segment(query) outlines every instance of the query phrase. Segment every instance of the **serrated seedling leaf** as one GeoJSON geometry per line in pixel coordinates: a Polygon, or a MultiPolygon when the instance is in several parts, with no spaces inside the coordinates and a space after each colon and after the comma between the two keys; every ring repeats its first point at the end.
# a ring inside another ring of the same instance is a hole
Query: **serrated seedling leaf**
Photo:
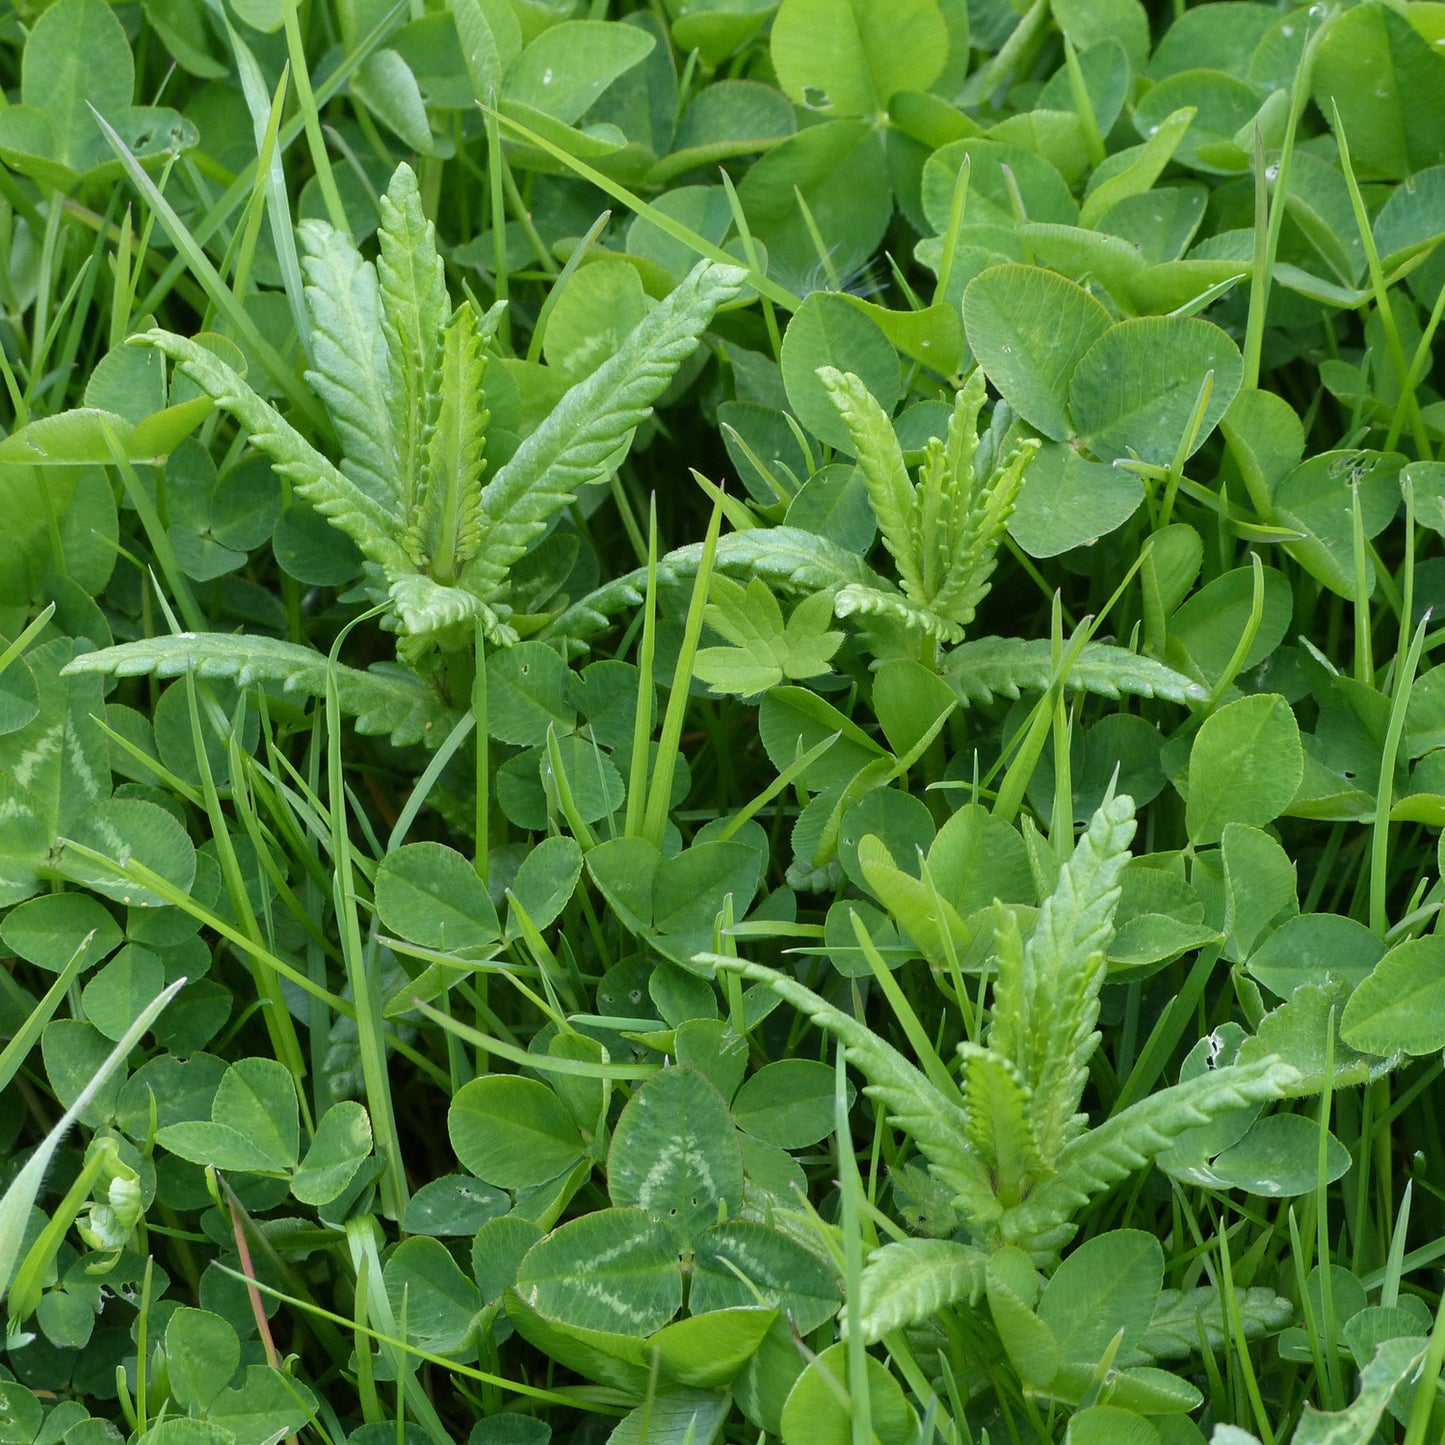
{"type": "Polygon", "coordinates": [[[1145,0],[411,0],[13,1],[0,16],[0,334],[0,831],[0,1278],[12,1325],[0,1381],[0,1445],[268,1445],[313,1434],[346,1445],[723,1445],[906,1445],[998,1435],[1097,1445],[1238,1445],[1433,1439],[1432,1171],[1445,1029],[1445,666],[1426,656],[1445,581],[1445,415],[1437,358],[1445,254],[1445,3],[1149,3],[1145,0]]]}
{"type": "Polygon", "coordinates": [[[199,678],[231,678],[240,688],[257,681],[275,682],[284,690],[324,699],[329,675],[333,679],[338,703],[347,716],[354,717],[360,733],[387,733],[396,747],[434,738],[438,743],[456,717],[433,688],[410,670],[381,662],[364,671],[334,663],[312,648],[259,635],[181,634],[84,652],[69,665],[69,672],[174,677],[193,670],[199,678]]]}
{"type": "Polygon", "coordinates": [[[936,1316],[940,1308],[965,1300],[974,1305],[983,1291],[985,1258],[980,1250],[951,1240],[913,1238],[887,1242],[870,1256],[863,1272],[857,1312],[858,1325],[868,1340],[876,1340],[898,1328],[936,1316]]]}
{"type": "Polygon", "coordinates": [[[778,602],[762,578],[754,578],[745,589],[722,573],[713,573],[706,621],[733,645],[700,649],[694,660],[693,674],[719,692],[751,697],[787,679],[798,680],[829,672],[829,661],[842,643],[844,634],[830,629],[833,602],[826,592],[802,600],[785,623],[778,602]]]}
{"type": "Polygon", "coordinates": [[[740,290],[745,274],[740,268],[705,262],[700,264],[630,332],[621,348],[590,375],[572,387],[483,488],[480,497],[481,547],[462,573],[461,584],[485,597],[545,530],[553,517],[588,483],[603,480],[618,463],[632,432],[646,417],[680,365],[693,352],[716,307],[731,299],[740,290]]]}

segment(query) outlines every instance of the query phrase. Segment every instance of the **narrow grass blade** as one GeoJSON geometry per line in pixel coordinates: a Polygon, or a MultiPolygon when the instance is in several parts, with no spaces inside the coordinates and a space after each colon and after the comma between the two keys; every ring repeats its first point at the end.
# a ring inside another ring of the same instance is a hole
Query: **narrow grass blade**
{"type": "MultiPolygon", "coordinates": [[[[276,143],[290,71],[284,71],[273,95],[268,98],[260,68],[249,49],[228,21],[227,30],[235,55],[247,105],[250,110],[258,155],[258,177],[264,172],[266,209],[284,288],[297,336],[309,364],[314,364],[310,342],[310,325],[305,305],[303,280],[283,168],[276,143]]],[[[238,299],[244,302],[244,290],[237,290],[238,299]]]]}
{"type": "Polygon", "coordinates": [[[527,350],[526,359],[530,364],[540,362],[548,321],[564,289],[611,218],[610,209],[600,214],[569,256],[562,270],[552,285],[540,309],[527,350]]]}
{"type": "Polygon", "coordinates": [[[409,1198],[386,1065],[379,973],[375,952],[375,927],[370,945],[363,945],[357,903],[351,841],[347,822],[349,815],[341,758],[341,716],[334,673],[337,654],[349,630],[370,613],[365,613],[339,632],[328,660],[326,684],[326,754],[330,804],[334,902],[341,933],[343,955],[355,1005],[359,1053],[368,1110],[371,1117],[377,1155],[384,1161],[382,1192],[386,1212],[399,1219],[409,1198]]]}
{"type": "Polygon", "coordinates": [[[643,600],[642,632],[638,657],[638,691],[634,722],[625,819],[625,833],[627,837],[643,836],[647,797],[647,781],[655,687],[654,670],[657,599],[657,529],[656,492],[650,495],[646,593],[643,600]]]}
{"type": "Polygon", "coordinates": [[[0,1054],[0,1090],[6,1088],[15,1076],[87,960],[87,953],[94,934],[93,929],[75,950],[48,990],[0,1054]]]}
{"type": "Polygon", "coordinates": [[[643,836],[662,848],[670,802],[674,758],[681,740],[697,648],[701,633],[710,580],[716,553],[722,514],[720,507],[715,506],[710,519],[695,580],[653,769],[643,827],[643,836]]]}
{"type": "Polygon", "coordinates": [[[28,624],[12,643],[0,652],[0,676],[23,653],[30,644],[44,629],[56,611],[56,604],[52,601],[28,624]]]}

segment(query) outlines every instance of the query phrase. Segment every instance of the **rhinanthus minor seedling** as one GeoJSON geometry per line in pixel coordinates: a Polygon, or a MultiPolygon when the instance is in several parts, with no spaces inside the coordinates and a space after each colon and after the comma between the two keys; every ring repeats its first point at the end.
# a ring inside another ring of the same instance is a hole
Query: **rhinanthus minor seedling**
{"type": "MultiPolygon", "coordinates": [[[[934,1057],[931,1067],[914,1065],[865,1023],[834,1006],[792,978],[756,964],[709,954],[716,968],[765,984],[836,1037],[893,1123],[907,1135],[949,1198],[961,1236],[951,1241],[905,1241],[884,1245],[869,1264],[851,1317],[870,1339],[926,1318],[942,1303],[975,1297],[984,1290],[990,1258],[1001,1250],[1022,1251],[1038,1269],[1050,1271],[1075,1231],[1074,1216],[1089,1199],[1147,1165],[1180,1135],[1222,1114],[1282,1096],[1297,1072],[1275,1057],[1221,1067],[1146,1098],[1092,1128],[1080,1110],[1088,1080],[1088,1063],[1100,1043],[1097,1021],[1120,883],[1135,825],[1132,799],[1121,795],[1107,799],[1081,838],[1025,940],[1014,912],[1004,909],[995,937],[989,1023],[983,1042],[960,1044],[958,1079],[934,1057]]],[[[902,998],[865,931],[854,926],[886,996],[896,1005],[902,998]]]]}
{"type": "MultiPolygon", "coordinates": [[[[447,700],[466,682],[476,633],[503,647],[518,638],[508,599],[508,574],[584,486],[605,479],[719,306],[736,295],[745,275],[739,268],[703,261],[638,323],[617,352],[571,390],[499,467],[488,465],[487,350],[501,313],[498,305],[482,315],[469,297],[452,307],[432,224],[424,216],[414,174],[402,164],[381,203],[378,259],[366,261],[349,235],[320,220],[300,225],[314,365],[306,378],[325,405],[344,452],[339,465],[329,460],[221,359],[200,343],[157,329],[136,339],[174,358],[178,369],[239,421],[301,496],[354,541],[368,564],[363,590],[399,637],[398,654],[447,700]]],[[[253,637],[239,654],[231,638],[205,635],[154,639],[88,654],[76,669],[170,675],[194,667],[201,676],[270,681],[324,696],[325,659],[293,644],[253,637]]],[[[411,740],[426,702],[414,683],[381,667],[364,674],[336,668],[339,702],[367,728],[411,740]]]]}

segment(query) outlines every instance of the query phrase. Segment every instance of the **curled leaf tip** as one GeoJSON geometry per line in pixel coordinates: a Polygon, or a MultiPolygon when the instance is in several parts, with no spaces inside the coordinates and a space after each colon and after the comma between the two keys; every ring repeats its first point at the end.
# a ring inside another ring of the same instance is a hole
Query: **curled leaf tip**
{"type": "Polygon", "coordinates": [[[696,269],[700,281],[722,294],[721,299],[730,299],[739,293],[748,280],[749,273],[746,268],[728,263],[712,261],[702,261],[696,269]]]}

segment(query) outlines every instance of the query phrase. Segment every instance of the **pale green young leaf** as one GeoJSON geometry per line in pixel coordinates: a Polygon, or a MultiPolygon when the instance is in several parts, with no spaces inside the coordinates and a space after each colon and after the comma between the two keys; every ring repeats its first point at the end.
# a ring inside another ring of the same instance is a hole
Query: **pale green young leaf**
{"type": "MultiPolygon", "coordinates": [[[[934,1319],[942,1308],[964,1300],[975,1305],[984,1290],[986,1257],[978,1248],[953,1241],[914,1238],[889,1242],[870,1255],[863,1272],[855,1325],[870,1344],[899,1329],[934,1319]]],[[[850,1311],[848,1322],[851,1329],[855,1319],[850,1311]]]]}
{"type": "Polygon", "coordinates": [[[328,667],[334,673],[340,706],[363,734],[388,734],[397,747],[445,737],[457,716],[421,677],[395,664],[379,663],[364,671],[329,662],[325,655],[300,645],[258,635],[182,634],[127,643],[83,654],[67,665],[66,672],[173,677],[193,670],[200,678],[232,680],[241,688],[252,683],[278,683],[284,690],[324,698],[328,667]]]}
{"type": "Polygon", "coordinates": [[[733,266],[703,261],[631,331],[619,351],[569,391],[481,492],[482,538],[480,549],[463,573],[463,583],[482,596],[497,586],[560,509],[569,504],[581,486],[604,479],[635,427],[644,420],[682,362],[692,353],[717,307],[738,294],[747,273],[733,266]]]}
{"type": "Polygon", "coordinates": [[[839,617],[850,611],[884,615],[945,642],[959,642],[988,589],[999,546],[1027,467],[1039,449],[1035,440],[1025,441],[983,480],[974,471],[979,447],[978,420],[986,395],[984,374],[977,368],[957,394],[945,441],[928,441],[916,485],[909,479],[901,448],[887,415],[859,377],[824,366],[817,374],[850,434],[884,543],[895,560],[907,607],[886,591],[854,590],[840,597],[839,617]]]}
{"type": "Polygon", "coordinates": [[[916,602],[924,602],[928,596],[918,546],[919,515],[914,489],[908,475],[902,452],[890,420],[860,377],[830,367],[821,367],[817,374],[852,438],[869,497],[885,547],[894,558],[904,591],[916,602]]]}
{"type": "Polygon", "coordinates": [[[439,583],[450,584],[477,550],[481,539],[480,503],[486,426],[489,419],[483,386],[486,363],[478,317],[470,302],[462,303],[443,334],[437,415],[426,443],[425,484],[417,498],[416,513],[408,538],[414,561],[439,583]]]}
{"type": "Polygon", "coordinates": [[[481,623],[486,637],[501,646],[509,646],[517,640],[517,633],[504,620],[507,608],[491,606],[463,588],[445,586],[421,574],[408,574],[394,579],[387,595],[404,632],[413,637],[425,637],[460,624],[481,623]]]}
{"type": "MultiPolygon", "coordinates": [[[[789,646],[795,651],[801,649],[806,641],[816,645],[824,661],[831,657],[842,640],[842,634],[827,632],[833,616],[831,595],[821,592],[805,598],[795,607],[789,618],[787,627],[789,646]],[[837,642],[830,641],[836,636],[837,642]]],[[[790,673],[790,676],[801,677],[812,674],[790,673]]]]}
{"type": "MultiPolygon", "coordinates": [[[[861,557],[818,534],[805,530],[783,526],[732,533],[719,539],[716,567],[731,574],[762,577],[770,585],[786,591],[814,593],[849,583],[882,583],[879,577],[861,557]]],[[[671,552],[659,562],[659,578],[690,575],[695,572],[701,549],[696,544],[671,552]]]]}
{"type": "Polygon", "coordinates": [[[355,541],[361,553],[392,575],[412,570],[408,557],[395,539],[396,525],[391,514],[312,447],[280,414],[219,358],[194,341],[160,330],[153,330],[135,339],[140,343],[154,346],[177,362],[177,369],[246,427],[254,444],[270,456],[277,470],[290,478],[297,493],[355,541]]]}
{"type": "Polygon", "coordinates": [[[963,534],[956,542],[944,533],[944,574],[930,602],[934,609],[962,629],[971,622],[982,599],[986,596],[1007,522],[1012,515],[1026,469],[1041,448],[1039,442],[1029,438],[1017,446],[1000,470],[994,475],[987,489],[962,514],[963,534]]]}
{"type": "Polygon", "coordinates": [[[1042,902],[1033,932],[1024,947],[1021,987],[1026,996],[1027,1033],[1018,1038],[1010,1027],[988,1041],[1018,1065],[1024,1084],[1033,1091],[1031,1117],[1044,1159],[1052,1160],[1085,1125],[1077,1111],[1087,1079],[1088,1061],[1098,1043],[1099,992],[1107,972],[1106,948],[1113,935],[1113,919],[1120,895],[1120,876],[1129,858],[1128,847],[1135,830],[1133,799],[1120,795],[1103,803],[1063,869],[1054,893],[1042,902]]]}
{"type": "Polygon", "coordinates": [[[386,399],[398,468],[397,483],[404,518],[411,516],[424,470],[426,436],[434,416],[437,376],[441,362],[441,337],[450,305],[432,223],[424,215],[416,177],[408,165],[399,165],[380,204],[379,253],[376,265],[389,378],[386,399]]]}
{"type": "Polygon", "coordinates": [[[1032,1011],[1033,991],[1028,985],[1024,943],[1017,914],[1011,908],[997,911],[994,939],[994,962],[995,972],[990,1001],[989,1048],[1013,1060],[1025,1056],[1034,1031],[1032,1011]]]}
{"type": "Polygon", "coordinates": [[[972,518],[971,504],[975,481],[973,461],[978,445],[977,421],[986,393],[981,369],[976,368],[965,385],[957,394],[948,425],[946,443],[930,437],[919,473],[918,498],[919,523],[918,534],[926,595],[936,600],[950,577],[968,575],[970,559],[962,540],[972,518]]]}
{"type": "Polygon", "coordinates": [[[987,1168],[1001,1202],[1006,1208],[1014,1205],[1032,1184],[1050,1172],[1046,1159],[1041,1154],[1030,1119],[1030,1094],[1012,1063],[998,1052],[965,1042],[958,1047],[964,1066],[964,1083],[969,1141],[987,1168]]]}
{"type": "Polygon", "coordinates": [[[764,580],[754,577],[746,588],[721,573],[713,573],[705,620],[734,645],[704,648],[695,656],[694,674],[718,692],[747,696],[757,694],[787,678],[798,680],[828,672],[828,662],[843,640],[843,633],[827,630],[832,616],[831,597],[824,592],[800,602],[786,623],[776,599],[764,580]]]}
{"type": "Polygon", "coordinates": [[[307,304],[311,320],[314,369],[307,372],[307,381],[326,406],[345,455],[340,470],[375,502],[395,513],[399,503],[396,449],[388,403],[387,355],[383,336],[375,270],[365,262],[349,236],[320,221],[307,220],[297,228],[303,249],[307,304]]]}
{"type": "Polygon", "coordinates": [[[957,643],[963,636],[963,629],[942,617],[931,608],[883,585],[851,584],[840,589],[834,601],[834,613],[840,618],[856,615],[880,617],[944,643],[957,643]]]}
{"type": "Polygon", "coordinates": [[[894,916],[931,964],[940,968],[946,965],[951,950],[955,957],[967,953],[973,935],[951,900],[931,886],[927,877],[918,877],[897,866],[886,844],[877,835],[865,834],[857,843],[858,863],[869,888],[894,916]]]}
{"type": "Polygon", "coordinates": [[[756,578],[745,587],[722,574],[715,574],[710,582],[708,603],[704,615],[705,621],[736,648],[745,649],[767,644],[783,631],[784,623],[781,608],[767,585],[756,578]]]}

